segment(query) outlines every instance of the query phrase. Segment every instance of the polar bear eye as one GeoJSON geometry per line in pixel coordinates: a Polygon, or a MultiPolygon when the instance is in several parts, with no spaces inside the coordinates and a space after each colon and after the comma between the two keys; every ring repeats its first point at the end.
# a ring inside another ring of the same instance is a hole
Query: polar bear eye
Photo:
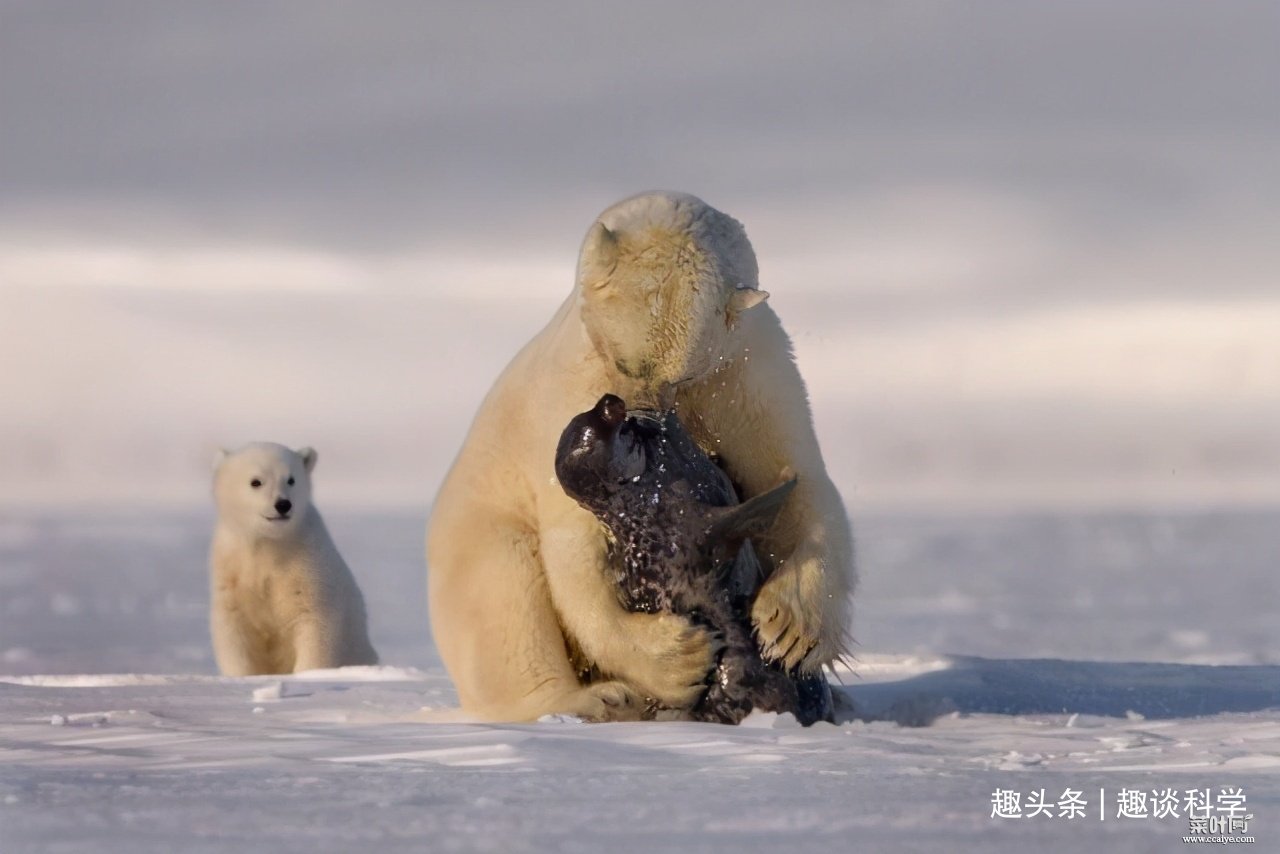
{"type": "Polygon", "coordinates": [[[250,486],[254,489],[259,489],[262,485],[262,481],[256,478],[250,481],[250,486]]]}
{"type": "Polygon", "coordinates": [[[295,484],[295,480],[293,476],[290,476],[287,480],[287,485],[292,486],[295,484]]]}

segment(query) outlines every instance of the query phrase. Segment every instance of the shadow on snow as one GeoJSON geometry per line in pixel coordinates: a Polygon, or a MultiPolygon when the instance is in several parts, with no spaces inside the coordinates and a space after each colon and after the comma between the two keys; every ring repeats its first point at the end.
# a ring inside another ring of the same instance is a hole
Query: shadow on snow
{"type": "Polygon", "coordinates": [[[991,659],[951,655],[949,667],[895,681],[860,683],[855,678],[843,686],[834,686],[838,701],[837,716],[843,720],[892,721],[908,726],[927,726],[940,716],[953,712],[1017,715],[1044,714],[1075,714],[1122,717],[1133,712],[1149,719],[1183,718],[1280,708],[1280,665],[1219,666],[1154,663],[1098,662],[1051,659],[991,659]]]}

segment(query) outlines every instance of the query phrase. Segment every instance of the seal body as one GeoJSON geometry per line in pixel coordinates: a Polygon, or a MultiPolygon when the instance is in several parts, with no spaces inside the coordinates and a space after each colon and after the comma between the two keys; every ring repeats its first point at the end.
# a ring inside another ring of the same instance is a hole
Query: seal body
{"type": "Polygon", "coordinates": [[[832,718],[831,691],[821,675],[794,675],[763,659],[752,632],[750,613],[756,595],[771,569],[756,553],[748,536],[765,530],[796,484],[794,478],[746,502],[740,502],[732,481],[696,443],[674,412],[627,411],[624,400],[605,394],[592,410],[577,415],[563,431],[556,455],[556,475],[567,494],[597,517],[610,533],[614,560],[609,562],[612,581],[625,608],[634,611],[680,614],[714,630],[724,642],[706,691],[686,714],[696,720],[737,723],[753,709],[792,713],[805,725],[832,718]]]}

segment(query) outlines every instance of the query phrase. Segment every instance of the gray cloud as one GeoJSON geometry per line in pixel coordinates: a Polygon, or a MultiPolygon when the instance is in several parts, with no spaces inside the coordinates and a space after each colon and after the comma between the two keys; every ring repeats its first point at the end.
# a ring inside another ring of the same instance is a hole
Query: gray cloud
{"type": "Polygon", "coordinates": [[[0,103],[6,118],[0,182],[6,219],[40,205],[90,218],[154,225],[176,215],[192,227],[283,240],[379,248],[474,238],[487,227],[508,229],[534,244],[583,228],[584,214],[627,192],[652,185],[689,187],[739,212],[809,197],[863,200],[905,183],[971,182],[1035,197],[1062,210],[1077,228],[1105,231],[1141,218],[1167,219],[1217,202],[1259,206],[1279,189],[1270,162],[1280,120],[1274,9],[1265,5],[1169,3],[977,4],[645,4],[644,9],[603,4],[237,3],[6,4],[0,40],[0,103]]]}
{"type": "Polygon", "coordinates": [[[761,258],[762,278],[795,335],[832,467],[842,483],[908,501],[926,495],[1056,496],[1065,486],[1090,496],[1275,495],[1277,392],[1280,346],[1264,326],[1277,315],[1280,79],[1276,7],[1263,3],[754,3],[538,4],[258,2],[0,2],[0,396],[19,403],[0,413],[0,486],[11,498],[203,496],[205,451],[217,443],[269,437],[324,445],[329,475],[363,499],[424,500],[435,486],[492,376],[568,290],[577,242],[594,214],[619,197],[653,186],[694,191],[744,221],[761,258]]]}

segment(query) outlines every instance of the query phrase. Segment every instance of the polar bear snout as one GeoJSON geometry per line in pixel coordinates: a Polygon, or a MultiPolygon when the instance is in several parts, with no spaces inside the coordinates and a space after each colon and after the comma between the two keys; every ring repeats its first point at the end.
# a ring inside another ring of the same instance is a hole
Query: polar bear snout
{"type": "Polygon", "coordinates": [[[293,506],[291,501],[287,498],[281,497],[275,501],[273,506],[280,518],[284,519],[287,518],[293,506]]]}

